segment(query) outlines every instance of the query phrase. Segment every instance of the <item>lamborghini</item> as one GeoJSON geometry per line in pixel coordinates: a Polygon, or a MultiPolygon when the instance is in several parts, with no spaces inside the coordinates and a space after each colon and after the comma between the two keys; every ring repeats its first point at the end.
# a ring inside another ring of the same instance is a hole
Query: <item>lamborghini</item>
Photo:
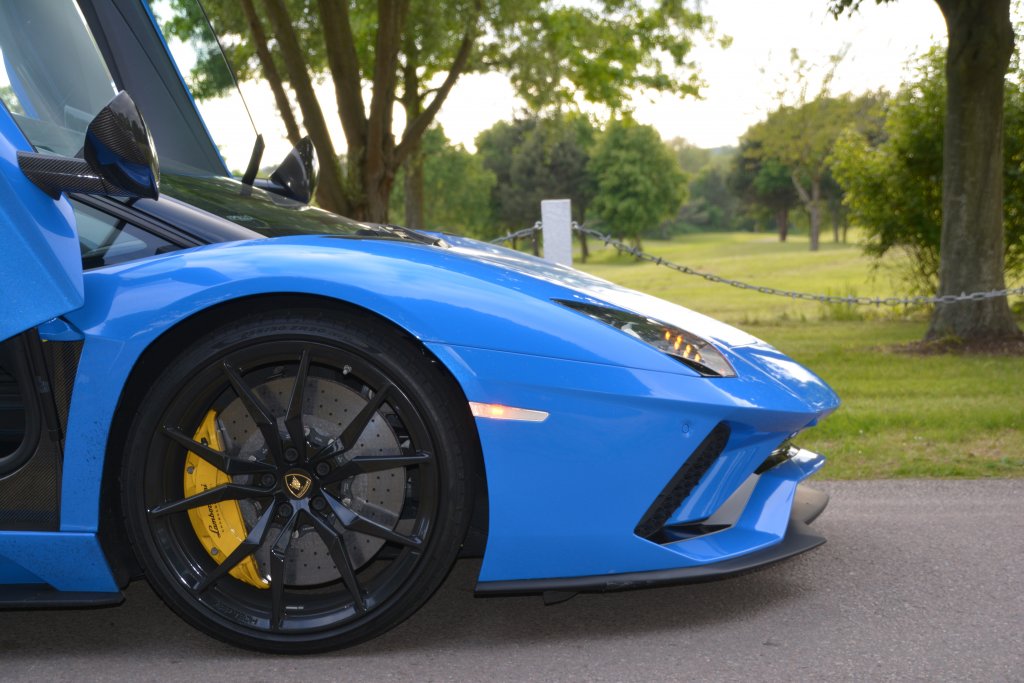
{"type": "Polygon", "coordinates": [[[0,495],[0,608],[116,605],[129,582],[144,578],[176,614],[217,639],[265,652],[302,653],[349,646],[380,634],[412,615],[437,589],[459,556],[483,557],[475,591],[481,595],[539,594],[553,602],[573,594],[709,580],[755,569],[813,548],[825,540],[808,529],[828,498],[800,483],[823,465],[824,457],[793,445],[799,434],[838,408],[837,395],[818,377],[765,342],[710,317],[557,264],[464,237],[358,222],[309,206],[317,178],[315,154],[303,141],[267,179],[230,174],[147,1],[139,0],[0,3],[0,495]]]}

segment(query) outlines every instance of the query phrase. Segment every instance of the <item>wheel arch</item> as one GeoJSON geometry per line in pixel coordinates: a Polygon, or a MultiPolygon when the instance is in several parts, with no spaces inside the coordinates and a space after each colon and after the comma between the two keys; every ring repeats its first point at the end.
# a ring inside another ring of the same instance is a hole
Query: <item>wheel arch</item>
{"type": "Polygon", "coordinates": [[[225,301],[198,311],[169,327],[147,345],[138,357],[121,389],[109,431],[104,461],[100,498],[99,538],[117,583],[122,586],[141,574],[125,532],[119,492],[120,473],[125,445],[136,411],[132,406],[138,406],[162,371],[190,342],[214,329],[251,314],[273,310],[312,310],[367,315],[411,341],[439,368],[462,399],[466,425],[474,445],[473,462],[469,463],[470,487],[473,508],[470,525],[464,544],[463,555],[482,556],[487,534],[488,506],[487,481],[479,435],[462,386],[450,369],[413,334],[377,312],[349,302],[313,294],[260,294],[225,301]]]}

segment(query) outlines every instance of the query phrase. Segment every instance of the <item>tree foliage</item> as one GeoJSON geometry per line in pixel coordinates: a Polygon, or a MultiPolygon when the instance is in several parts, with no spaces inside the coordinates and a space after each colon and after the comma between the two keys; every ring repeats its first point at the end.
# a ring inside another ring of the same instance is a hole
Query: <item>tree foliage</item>
{"type": "Polygon", "coordinates": [[[781,241],[786,241],[789,229],[789,214],[800,202],[794,188],[791,169],[777,158],[765,155],[758,128],[764,124],[760,123],[751,127],[741,140],[739,149],[733,160],[727,181],[730,190],[741,199],[750,215],[760,222],[769,216],[781,241]]]}
{"type": "Polygon", "coordinates": [[[730,170],[737,151],[735,147],[700,148],[681,138],[676,138],[667,143],[677,160],[680,168],[686,177],[687,187],[687,198],[674,221],[663,224],[662,236],[667,238],[670,232],[686,232],[710,230],[733,230],[742,228],[741,201],[729,183],[730,170]]]}
{"type": "Polygon", "coordinates": [[[778,189],[779,173],[788,169],[792,186],[810,218],[810,248],[815,251],[818,247],[823,216],[828,198],[825,193],[830,171],[831,156],[836,140],[847,129],[857,129],[867,136],[876,136],[881,127],[880,96],[870,94],[854,97],[848,94],[835,97],[823,95],[794,106],[781,106],[770,114],[765,121],[752,127],[744,136],[748,146],[744,153],[759,164],[759,172],[763,170],[765,175],[761,176],[761,191],[778,189]]]}
{"type": "MultiPolygon", "coordinates": [[[[493,236],[490,196],[496,183],[495,175],[485,167],[480,156],[469,152],[461,145],[452,145],[439,126],[432,126],[423,137],[424,162],[423,167],[424,188],[424,228],[486,238],[493,236]]],[[[398,212],[404,204],[404,185],[401,171],[391,198],[393,212],[398,212]]]]}
{"type": "MultiPolygon", "coordinates": [[[[936,47],[916,62],[913,79],[905,82],[888,106],[884,140],[874,143],[855,131],[844,134],[836,144],[834,173],[846,191],[846,201],[855,222],[867,231],[866,251],[879,258],[894,249],[909,252],[908,277],[919,291],[932,293],[938,288],[942,223],[942,178],[944,123],[946,107],[945,51],[936,47]]],[[[1005,105],[1004,190],[1006,201],[1006,269],[1012,275],[1024,274],[1024,139],[1024,95],[1016,85],[1007,84],[1005,105]]]]}
{"type": "Polygon", "coordinates": [[[697,229],[703,231],[737,230],[740,219],[741,201],[729,183],[729,166],[715,163],[707,163],[690,177],[687,187],[687,198],[678,215],[683,229],[697,229]]]}
{"type": "MultiPolygon", "coordinates": [[[[533,109],[553,109],[584,100],[605,105],[613,111],[625,108],[635,90],[654,90],[682,95],[695,94],[700,84],[688,59],[696,35],[710,36],[711,25],[690,0],[666,0],[653,4],[631,0],[604,0],[599,3],[566,5],[549,0],[377,0],[206,0],[206,6],[242,79],[263,78],[271,85],[290,136],[297,135],[301,126],[312,139],[321,161],[322,185],[317,198],[324,207],[360,218],[385,221],[396,172],[405,162],[420,164],[420,141],[461,75],[476,71],[501,71],[509,75],[515,88],[533,109]],[[312,84],[319,78],[333,80],[337,109],[346,140],[345,165],[341,164],[312,84]],[[404,128],[396,135],[395,108],[401,106],[406,114],[404,128]]],[[[200,17],[195,14],[192,0],[171,0],[178,13],[165,24],[171,35],[197,40],[200,17]]],[[[203,73],[207,60],[202,60],[194,77],[201,95],[212,95],[229,84],[203,73]]]]}
{"type": "MultiPolygon", "coordinates": [[[[946,83],[942,175],[942,222],[939,261],[939,295],[1005,289],[1005,212],[1003,200],[1004,154],[1003,144],[1006,77],[1014,51],[1014,28],[1010,19],[1010,0],[935,0],[946,22],[948,38],[945,68],[946,83]]],[[[932,340],[951,336],[966,340],[989,340],[995,338],[1020,338],[1023,334],[1011,315],[1007,297],[936,305],[926,337],[932,340]]],[[[863,0],[829,0],[829,6],[836,16],[857,10],[863,0]]],[[[875,0],[880,5],[891,0],[875,0]]]]}
{"type": "Polygon", "coordinates": [[[496,175],[497,183],[492,194],[496,226],[500,229],[513,230],[532,225],[540,216],[540,202],[545,199],[566,198],[572,200],[572,218],[583,223],[594,192],[594,184],[588,172],[588,165],[596,134],[593,124],[586,117],[578,115],[552,115],[546,117],[521,119],[511,122],[501,122],[477,136],[476,145],[485,166],[496,175]]]}
{"type": "Polygon", "coordinates": [[[596,186],[596,193],[590,209],[607,231],[621,238],[628,238],[639,248],[642,234],[657,227],[661,222],[674,215],[685,198],[685,178],[674,155],[652,127],[638,124],[629,118],[611,121],[599,138],[588,167],[596,186]]]}
{"type": "Polygon", "coordinates": [[[694,176],[713,163],[713,150],[699,147],[682,138],[675,138],[667,143],[669,147],[676,156],[679,165],[682,171],[689,176],[694,176]]]}

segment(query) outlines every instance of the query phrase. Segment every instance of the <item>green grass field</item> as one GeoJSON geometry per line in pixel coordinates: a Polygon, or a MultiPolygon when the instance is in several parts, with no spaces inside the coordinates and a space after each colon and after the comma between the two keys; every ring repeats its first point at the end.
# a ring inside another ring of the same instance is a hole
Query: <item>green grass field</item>
{"type": "MultiPolygon", "coordinates": [[[[773,344],[822,376],[838,392],[844,403],[838,411],[799,439],[800,444],[830,457],[823,477],[840,479],[904,477],[1024,477],[1024,357],[936,355],[920,356],[892,351],[892,347],[922,338],[927,325],[927,311],[857,308],[789,300],[711,283],[598,247],[589,263],[576,265],[606,279],[665,298],[739,326],[773,344]]],[[[819,253],[808,252],[806,238],[794,237],[783,245],[770,234],[731,233],[686,235],[669,242],[649,240],[643,244],[647,252],[681,264],[761,285],[812,292],[874,296],[903,295],[905,291],[894,268],[875,269],[857,246],[824,242],[819,253]]]]}

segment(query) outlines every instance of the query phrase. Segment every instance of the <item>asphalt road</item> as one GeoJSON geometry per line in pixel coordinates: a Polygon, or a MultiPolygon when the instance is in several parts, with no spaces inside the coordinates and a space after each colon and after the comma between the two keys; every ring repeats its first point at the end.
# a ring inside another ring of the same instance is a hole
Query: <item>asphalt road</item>
{"type": "Polygon", "coordinates": [[[817,483],[832,494],[832,503],[815,524],[830,540],[823,548],[758,573],[716,583],[581,597],[546,608],[539,598],[473,598],[472,589],[478,561],[461,560],[439,593],[413,618],[381,638],[342,653],[301,658],[263,656],[223,646],[190,629],[169,612],[143,583],[130,587],[123,607],[99,610],[0,613],[0,680],[7,681],[306,681],[482,681],[855,680],[926,680],[1024,681],[1024,480],[817,483]]]}

